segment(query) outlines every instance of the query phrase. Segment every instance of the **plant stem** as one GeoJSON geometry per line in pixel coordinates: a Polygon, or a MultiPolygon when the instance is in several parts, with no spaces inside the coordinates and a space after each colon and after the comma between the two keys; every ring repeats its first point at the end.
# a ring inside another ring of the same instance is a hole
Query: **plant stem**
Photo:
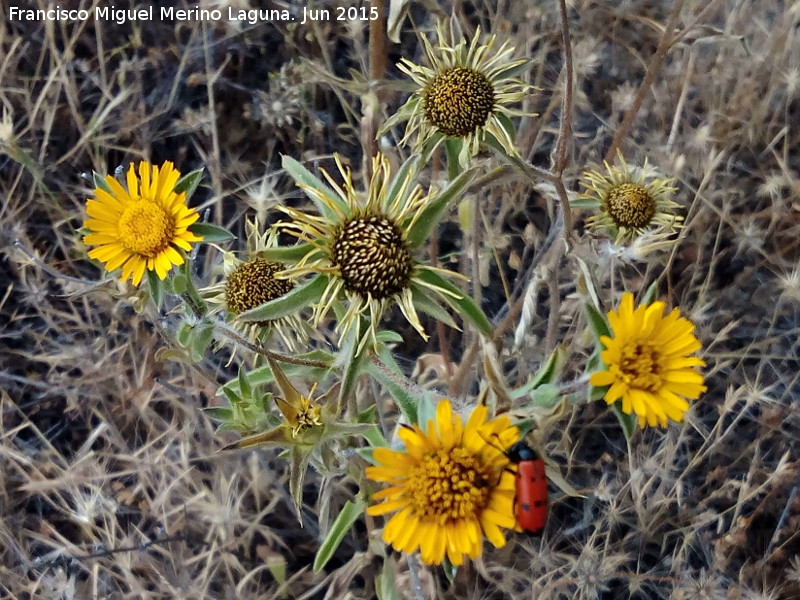
{"type": "Polygon", "coordinates": [[[648,65],[644,78],[630,107],[624,117],[605,156],[605,162],[612,163],[624,139],[627,135],[660,68],[675,39],[674,31],[684,0],[676,0],[656,50],[648,65]]]}

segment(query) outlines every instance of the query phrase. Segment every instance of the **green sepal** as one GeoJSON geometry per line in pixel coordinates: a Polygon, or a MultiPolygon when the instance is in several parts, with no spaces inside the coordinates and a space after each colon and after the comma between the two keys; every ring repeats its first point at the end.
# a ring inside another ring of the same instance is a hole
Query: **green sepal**
{"type": "Polygon", "coordinates": [[[174,294],[180,295],[184,293],[188,290],[188,281],[186,277],[183,273],[177,273],[171,278],[170,283],[172,290],[174,294]]]}
{"type": "Polygon", "coordinates": [[[165,288],[164,281],[160,279],[155,271],[147,269],[146,272],[150,295],[154,303],[159,310],[162,306],[165,288]]]}
{"type": "Polygon", "coordinates": [[[449,294],[442,293],[440,297],[464,319],[472,323],[484,336],[491,338],[493,334],[493,328],[488,318],[479,306],[467,295],[452,283],[430,269],[418,269],[417,278],[430,285],[446,290],[449,294]],[[457,298],[452,296],[457,294],[457,298]]]}
{"type": "MultiPolygon", "coordinates": [[[[318,194],[322,195],[337,206],[340,212],[346,214],[349,212],[346,204],[342,198],[327,185],[309,171],[300,163],[290,156],[284,155],[282,159],[282,166],[287,173],[292,177],[298,186],[302,186],[314,189],[318,194]]],[[[335,212],[324,202],[310,194],[307,194],[314,204],[320,214],[333,221],[339,221],[335,212]]]]}
{"type": "Polygon", "coordinates": [[[444,213],[454,199],[460,198],[462,194],[471,183],[476,173],[476,169],[470,169],[463,172],[451,182],[449,186],[442,191],[426,205],[413,224],[407,231],[407,241],[410,247],[416,247],[422,245],[429,237],[434,227],[438,224],[444,213]]]}
{"type": "Polygon", "coordinates": [[[658,282],[654,281],[647,289],[641,299],[639,303],[641,305],[646,305],[651,304],[657,300],[658,290],[658,282]]]}
{"type": "Polygon", "coordinates": [[[448,557],[445,555],[444,559],[441,566],[448,583],[452,584],[457,574],[458,570],[458,566],[454,565],[450,562],[448,557]]]}
{"type": "Polygon", "coordinates": [[[346,535],[351,529],[354,524],[364,511],[366,504],[362,499],[358,498],[353,502],[347,501],[342,508],[327,535],[321,544],[314,561],[313,570],[315,573],[319,573],[333,556],[346,535]]]}
{"type": "Polygon", "coordinates": [[[436,418],[436,405],[431,400],[427,394],[423,393],[418,400],[417,405],[417,420],[415,421],[424,432],[428,432],[428,426],[432,421],[435,428],[436,418]]]}
{"type": "Polygon", "coordinates": [[[114,193],[106,181],[104,176],[94,171],[92,173],[92,179],[95,187],[101,189],[114,197],[114,193]]]}
{"type": "Polygon", "coordinates": [[[188,230],[192,233],[203,238],[202,243],[224,243],[236,239],[232,232],[225,228],[214,224],[208,223],[196,222],[188,226],[188,230]]]}
{"type": "Polygon", "coordinates": [[[584,305],[588,324],[596,339],[599,341],[601,336],[610,336],[611,334],[606,318],[589,302],[585,300],[584,305]]]}
{"type": "Polygon", "coordinates": [[[204,170],[202,168],[188,173],[179,179],[176,183],[174,190],[176,194],[185,193],[187,201],[192,196],[202,179],[203,173],[204,170]]]}
{"type": "Polygon", "coordinates": [[[623,432],[627,440],[631,440],[637,429],[637,417],[633,414],[627,414],[622,411],[622,401],[618,399],[611,407],[617,418],[623,430],[623,432]]]}
{"type": "Polygon", "coordinates": [[[282,296],[240,314],[239,319],[245,322],[255,322],[273,320],[291,314],[320,299],[328,283],[328,277],[323,275],[316,275],[303,285],[296,287],[288,293],[282,296]]]}

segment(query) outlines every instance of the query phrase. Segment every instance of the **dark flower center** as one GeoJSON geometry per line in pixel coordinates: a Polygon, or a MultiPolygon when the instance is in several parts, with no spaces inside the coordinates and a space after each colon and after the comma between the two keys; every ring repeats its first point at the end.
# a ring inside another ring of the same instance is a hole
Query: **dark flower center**
{"type": "Polygon", "coordinates": [[[379,300],[390,297],[400,292],[408,286],[412,268],[412,262],[410,252],[397,226],[385,216],[375,215],[350,219],[345,222],[334,238],[331,249],[332,261],[339,268],[347,290],[365,297],[371,297],[379,300]]]}
{"type": "Polygon", "coordinates": [[[284,265],[259,258],[255,258],[236,267],[234,271],[227,277],[225,288],[226,307],[230,313],[239,314],[282,296],[292,290],[294,284],[288,280],[276,279],[274,274],[284,269],[284,265]]]}
{"type": "Polygon", "coordinates": [[[604,203],[606,212],[618,227],[635,228],[641,228],[647,226],[651,221],[656,212],[656,203],[644,185],[633,183],[624,183],[614,187],[609,191],[604,203]]]}
{"type": "Polygon", "coordinates": [[[434,126],[444,135],[452,137],[466,137],[485,125],[494,108],[495,98],[494,88],[485,75],[476,70],[460,67],[455,67],[441,71],[429,82],[424,91],[423,102],[425,115],[429,123],[434,126]]]}

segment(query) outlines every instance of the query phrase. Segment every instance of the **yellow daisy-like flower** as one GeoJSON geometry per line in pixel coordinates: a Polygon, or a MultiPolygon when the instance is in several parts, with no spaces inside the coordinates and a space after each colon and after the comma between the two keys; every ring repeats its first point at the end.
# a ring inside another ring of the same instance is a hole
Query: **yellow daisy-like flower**
{"type": "Polygon", "coordinates": [[[505,416],[487,421],[487,409],[484,405],[475,408],[464,426],[461,416],[453,413],[449,401],[438,403],[435,424],[432,419],[424,432],[418,425],[401,429],[398,434],[406,446],[406,453],[385,448],[375,448],[373,456],[378,465],[366,468],[366,477],[391,485],[373,495],[373,500],[385,502],[368,507],[366,512],[372,516],[396,512],[388,521],[383,531],[383,540],[398,550],[409,554],[420,550],[422,562],[429,564],[441,564],[446,555],[452,565],[461,565],[465,555],[473,559],[481,555],[482,543],[484,536],[496,547],[504,546],[506,540],[501,528],[513,529],[516,524],[514,513],[515,476],[507,457],[500,449],[508,447],[520,439],[520,433],[505,416]]]}
{"type": "Polygon", "coordinates": [[[143,160],[139,165],[137,177],[132,163],[126,177],[127,189],[111,175],[104,176],[104,184],[94,190],[95,199],[87,199],[86,211],[89,217],[83,225],[92,231],[82,239],[85,244],[99,246],[89,251],[88,256],[104,263],[107,271],[111,272],[121,267],[123,281],[131,278],[134,285],[139,285],[146,270],[153,271],[163,280],[172,266],[183,264],[184,258],[176,249],[191,250],[191,242],[200,242],[202,238],[187,230],[200,216],[195,210],[186,206],[186,193],[175,193],[175,186],[181,176],[171,162],[165,162],[160,168],[143,160]]]}
{"type": "Polygon", "coordinates": [[[407,121],[406,133],[400,143],[405,143],[414,132],[418,132],[414,150],[419,153],[431,149],[444,137],[460,138],[464,140],[464,150],[470,157],[475,155],[486,134],[491,134],[508,154],[517,154],[510,129],[509,116],[532,115],[509,107],[524,98],[533,87],[516,78],[528,65],[528,59],[509,60],[515,50],[505,42],[495,51],[496,36],[492,36],[485,44],[479,44],[480,34],[478,29],[470,45],[464,39],[455,45],[444,23],[436,25],[439,43],[435,50],[425,37],[421,38],[429,66],[417,65],[407,59],[402,59],[397,67],[410,76],[418,87],[406,103],[384,124],[380,134],[399,123],[407,121]]]}
{"type": "Polygon", "coordinates": [[[586,224],[589,229],[606,232],[615,237],[615,243],[632,240],[647,230],[660,229],[670,231],[681,227],[682,217],[675,214],[678,204],[671,199],[677,188],[672,186],[674,179],[657,177],[651,172],[646,159],[643,167],[630,167],[619,154],[621,168],[604,163],[608,175],[595,170],[590,170],[583,173],[581,184],[585,189],[575,206],[587,208],[599,208],[600,213],[587,219],[586,224]]]}
{"type": "Polygon", "coordinates": [[[296,314],[290,314],[274,320],[251,322],[242,322],[237,318],[240,314],[288,294],[295,288],[294,282],[276,276],[286,268],[283,263],[266,259],[263,253],[277,246],[277,236],[274,230],[261,233],[260,223],[256,220],[245,222],[246,248],[240,259],[234,252],[223,252],[222,280],[201,290],[201,295],[209,302],[212,314],[224,310],[234,323],[253,339],[263,341],[271,331],[277,331],[288,348],[294,351],[300,350],[309,333],[307,323],[296,314]]]}
{"type": "Polygon", "coordinates": [[[315,203],[322,214],[318,216],[281,205],[280,210],[293,218],[292,222],[280,223],[276,226],[305,242],[304,255],[279,275],[292,278],[314,273],[326,281],[315,306],[315,326],[321,321],[336,302],[347,299],[347,308],[337,324],[337,330],[343,338],[363,317],[369,318],[369,328],[359,341],[358,352],[369,343],[375,348],[378,323],[389,306],[397,304],[410,324],[427,340],[414,304],[430,312],[446,313],[428,297],[431,293],[446,300],[464,297],[439,275],[458,276],[448,271],[421,264],[413,259],[412,250],[424,240],[411,241],[410,233],[431,201],[413,181],[412,173],[406,169],[392,179],[388,160],[380,154],[373,158],[372,177],[365,195],[355,190],[349,169],[345,169],[336,155],[336,163],[344,180],[341,188],[327,172],[322,171],[330,188],[308,173],[292,172],[297,184],[315,203]]]}
{"type": "Polygon", "coordinates": [[[675,308],[664,317],[665,303],[658,301],[633,309],[633,294],[626,292],[617,311],[609,311],[608,318],[614,337],[601,336],[600,340],[605,347],[600,356],[608,369],[591,374],[590,383],[595,386],[610,386],[605,395],[605,401],[610,405],[620,400],[623,413],[637,415],[640,427],[657,425],[666,426],[668,418],[680,422],[689,407],[687,399],[696,399],[707,389],[703,382],[703,375],[693,368],[705,366],[705,362],[692,354],[702,347],[694,332],[694,325],[675,308]]]}

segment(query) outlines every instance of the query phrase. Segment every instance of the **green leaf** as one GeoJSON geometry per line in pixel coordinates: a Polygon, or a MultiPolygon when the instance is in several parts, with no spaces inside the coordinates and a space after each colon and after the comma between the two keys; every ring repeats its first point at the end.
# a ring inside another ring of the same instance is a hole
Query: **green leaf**
{"type": "Polygon", "coordinates": [[[364,511],[366,504],[363,500],[359,498],[355,502],[347,501],[338,515],[326,537],[321,544],[313,565],[313,569],[315,573],[319,573],[333,556],[346,535],[351,529],[354,524],[364,511]]]}
{"type": "Polygon", "coordinates": [[[423,431],[428,431],[428,426],[431,421],[436,422],[436,406],[426,394],[422,394],[417,403],[418,415],[418,420],[414,421],[421,427],[423,431]]]}
{"type": "Polygon", "coordinates": [[[441,298],[456,312],[464,319],[472,323],[486,338],[491,338],[493,334],[493,328],[488,318],[479,306],[467,295],[451,282],[445,279],[436,272],[425,268],[419,268],[417,272],[417,277],[426,284],[440,288],[451,294],[440,293],[441,298]],[[457,298],[452,296],[457,294],[457,298]]]}
{"type": "Polygon", "coordinates": [[[328,276],[316,275],[305,284],[297,287],[285,295],[270,301],[240,314],[239,319],[245,322],[253,322],[273,320],[298,311],[304,307],[320,299],[329,281],[328,276]]]}
{"type": "Polygon", "coordinates": [[[289,480],[290,494],[294,503],[298,520],[302,525],[302,518],[301,514],[302,504],[302,488],[310,456],[314,446],[307,446],[293,445],[291,449],[290,466],[290,482],[289,480]]]}
{"type": "Polygon", "coordinates": [[[160,279],[155,271],[147,269],[146,271],[149,290],[152,299],[157,308],[160,309],[162,305],[164,293],[164,282],[160,279]]]}
{"type": "Polygon", "coordinates": [[[415,308],[433,317],[436,321],[440,321],[449,327],[456,330],[460,329],[450,314],[440,305],[429,297],[424,289],[422,289],[417,286],[411,286],[412,296],[412,302],[415,308]]]}
{"type": "Polygon", "coordinates": [[[223,227],[209,223],[195,222],[188,227],[188,230],[198,236],[202,236],[204,243],[221,243],[236,239],[236,237],[230,231],[223,227]]]}
{"type": "Polygon", "coordinates": [[[541,385],[553,383],[562,366],[566,363],[567,353],[563,345],[559,343],[545,363],[539,370],[531,382],[531,389],[535,389],[541,385]]]}
{"type": "Polygon", "coordinates": [[[277,262],[294,262],[299,260],[305,256],[310,252],[314,251],[315,247],[309,243],[303,243],[292,246],[281,246],[263,249],[258,254],[267,260],[277,262]]]}
{"type": "Polygon", "coordinates": [[[184,347],[184,348],[188,347],[189,341],[192,334],[192,326],[187,323],[183,323],[178,329],[176,336],[176,340],[180,346],[184,347]]]}
{"type": "Polygon", "coordinates": [[[460,197],[473,180],[477,170],[473,168],[465,171],[453,180],[451,184],[430,201],[407,232],[407,238],[409,246],[414,247],[420,246],[427,240],[434,228],[439,222],[452,201],[460,197]]]}
{"type": "Polygon", "coordinates": [[[213,339],[214,327],[213,323],[205,323],[197,327],[196,326],[190,348],[190,351],[193,359],[198,362],[203,359],[213,339]]]}
{"type": "Polygon", "coordinates": [[[448,177],[451,181],[455,180],[462,171],[459,161],[459,156],[462,150],[464,142],[459,138],[447,138],[445,141],[445,152],[447,161],[448,177]]]}
{"type": "Polygon", "coordinates": [[[92,171],[92,177],[95,187],[103,190],[109,194],[113,196],[115,194],[111,189],[106,181],[104,176],[99,173],[92,171]]]}
{"type": "MultiPolygon", "coordinates": [[[[282,159],[282,165],[284,169],[294,180],[299,186],[313,189],[318,194],[324,196],[328,201],[337,206],[340,212],[347,214],[349,213],[347,205],[341,197],[327,185],[309,171],[300,163],[291,157],[284,155],[282,159]]],[[[337,220],[335,213],[329,205],[322,201],[313,194],[306,193],[312,201],[320,214],[332,220],[337,220]]]]}
{"type": "Polygon", "coordinates": [[[217,421],[226,421],[230,420],[233,416],[233,411],[231,408],[220,406],[215,406],[213,407],[206,407],[202,409],[204,413],[208,414],[211,419],[217,421]]]}
{"type": "Polygon", "coordinates": [[[202,168],[188,173],[182,177],[177,181],[174,189],[175,193],[179,194],[185,192],[187,201],[192,196],[201,181],[203,174],[203,170],[202,168]]]}
{"type": "Polygon", "coordinates": [[[402,384],[402,376],[396,372],[393,377],[388,371],[394,371],[388,366],[391,364],[396,365],[388,350],[382,349],[379,357],[385,368],[382,368],[370,361],[366,365],[365,369],[369,375],[373,377],[382,384],[396,402],[408,421],[411,423],[417,422],[418,412],[417,408],[418,402],[418,398],[408,391],[407,387],[402,384]]]}
{"type": "Polygon", "coordinates": [[[375,590],[378,600],[402,600],[397,587],[396,583],[394,563],[391,558],[387,556],[384,559],[382,573],[376,576],[375,585],[375,590]]]}
{"type": "Polygon", "coordinates": [[[601,336],[610,336],[611,334],[609,327],[604,315],[602,315],[589,301],[584,301],[584,308],[586,312],[587,319],[589,326],[595,337],[599,341],[601,336]]]}
{"type": "Polygon", "coordinates": [[[398,333],[394,331],[388,330],[381,330],[376,333],[376,340],[381,343],[399,343],[404,340],[403,336],[398,333]]]}
{"type": "Polygon", "coordinates": [[[631,440],[637,429],[637,417],[633,414],[627,414],[622,411],[622,401],[618,400],[611,407],[619,421],[627,440],[631,440]]]}
{"type": "Polygon", "coordinates": [[[341,411],[345,406],[347,398],[354,392],[357,381],[364,365],[366,350],[362,347],[361,353],[358,352],[359,342],[365,334],[369,325],[364,318],[359,317],[357,325],[350,328],[347,338],[342,345],[342,356],[346,357],[345,362],[344,371],[342,375],[340,391],[338,401],[338,405],[341,411]]]}
{"type": "Polygon", "coordinates": [[[543,384],[534,389],[531,395],[532,402],[535,406],[545,408],[553,408],[558,402],[561,395],[560,389],[557,385],[549,384],[543,384]]]}

